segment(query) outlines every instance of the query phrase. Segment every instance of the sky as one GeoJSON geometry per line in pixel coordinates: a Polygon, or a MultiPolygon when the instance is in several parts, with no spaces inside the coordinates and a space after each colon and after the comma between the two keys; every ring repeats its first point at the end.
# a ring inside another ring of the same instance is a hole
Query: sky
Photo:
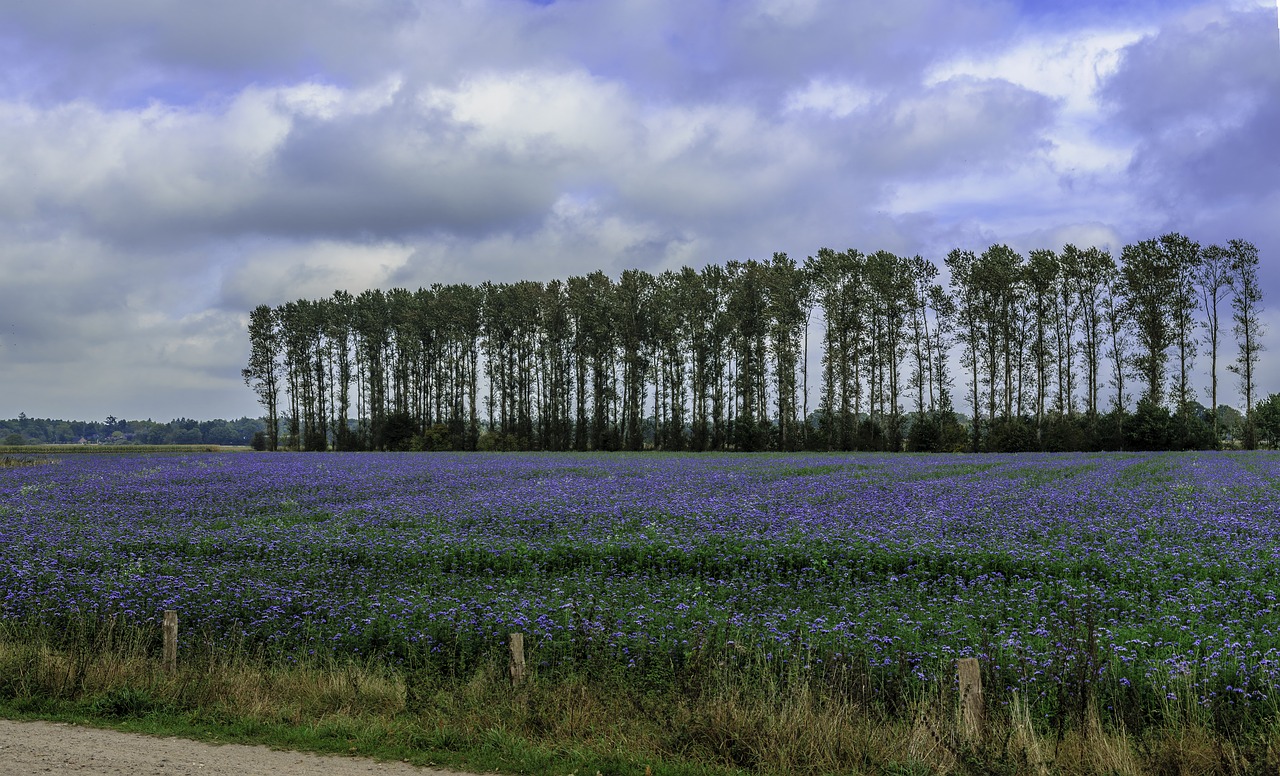
{"type": "MultiPolygon", "coordinates": [[[[0,417],[201,419],[262,414],[239,375],[247,357],[246,315],[252,307],[363,289],[562,278],[595,270],[664,269],[852,248],[942,259],[952,248],[1099,246],[1118,256],[1124,245],[1176,230],[1204,244],[1244,239],[1259,247],[1267,331],[1259,389],[1280,393],[1280,15],[1273,0],[748,0],[224,0],[210,4],[153,0],[8,0],[0,3],[0,417]]],[[[1238,401],[1234,379],[1220,366],[1224,401],[1238,401]]]]}

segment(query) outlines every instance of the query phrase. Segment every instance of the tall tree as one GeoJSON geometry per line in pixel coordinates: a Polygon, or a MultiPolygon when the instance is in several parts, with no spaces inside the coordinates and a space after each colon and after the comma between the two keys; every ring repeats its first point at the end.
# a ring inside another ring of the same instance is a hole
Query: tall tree
{"type": "Polygon", "coordinates": [[[937,410],[945,412],[952,412],[953,404],[950,394],[952,382],[949,365],[949,355],[953,344],[956,327],[957,308],[954,300],[940,284],[931,284],[928,290],[928,305],[933,312],[934,324],[931,344],[932,373],[936,388],[937,410]]]}
{"type": "Polygon", "coordinates": [[[655,446],[668,450],[683,450],[686,446],[685,426],[688,418],[687,408],[689,397],[688,367],[692,347],[691,318],[691,300],[688,296],[683,272],[679,274],[668,270],[658,276],[652,301],[652,315],[654,324],[655,422],[655,446]]]}
{"type": "Polygon", "coordinates": [[[1229,369],[1238,376],[1246,406],[1243,444],[1246,449],[1255,449],[1257,445],[1257,429],[1253,406],[1256,386],[1256,369],[1260,353],[1263,349],[1262,337],[1265,332],[1260,316],[1262,295],[1258,277],[1259,259],[1257,248],[1250,243],[1240,240],[1232,240],[1228,243],[1232,288],[1233,331],[1237,340],[1238,356],[1229,369]]]}
{"type": "Polygon", "coordinates": [[[1091,424],[1096,421],[1099,411],[1100,362],[1103,345],[1103,316],[1102,300],[1106,292],[1115,282],[1116,268],[1115,262],[1109,252],[1095,247],[1091,247],[1081,252],[1076,287],[1077,297],[1076,301],[1083,337],[1081,348],[1084,359],[1086,382],[1086,414],[1091,424]]]}
{"type": "Polygon", "coordinates": [[[1130,351],[1128,307],[1118,290],[1110,288],[1102,300],[1101,310],[1109,346],[1107,354],[1111,361],[1111,376],[1110,383],[1115,389],[1113,410],[1119,417],[1127,412],[1126,378],[1130,375],[1133,359],[1130,351]]]}
{"type": "Polygon", "coordinates": [[[871,397],[868,408],[868,435],[864,435],[863,443],[875,449],[901,449],[900,399],[900,365],[906,354],[906,327],[912,311],[915,284],[908,261],[886,251],[879,251],[867,257],[866,268],[870,328],[867,354],[867,382],[871,397]]]}
{"type": "Polygon", "coordinates": [[[708,450],[712,443],[712,425],[710,403],[713,390],[713,364],[714,320],[719,309],[715,293],[708,285],[707,273],[700,273],[688,267],[683,267],[678,276],[679,294],[686,311],[685,320],[688,326],[690,366],[690,400],[691,408],[690,449],[697,451],[708,450]]]}
{"type": "Polygon", "coordinates": [[[1202,250],[1199,270],[1196,279],[1202,309],[1205,315],[1206,342],[1210,350],[1210,394],[1213,419],[1212,425],[1215,448],[1220,444],[1220,435],[1218,405],[1218,349],[1220,334],[1219,306],[1228,296],[1231,286],[1231,252],[1220,245],[1211,245],[1202,250]]]}
{"type": "Polygon", "coordinates": [[[242,370],[242,376],[247,386],[253,389],[267,413],[266,418],[269,450],[276,451],[279,445],[278,424],[280,338],[275,314],[271,307],[264,304],[254,308],[249,317],[248,332],[250,343],[250,354],[248,366],[242,370]]]}
{"type": "Polygon", "coordinates": [[[766,266],[754,260],[744,262],[730,261],[725,265],[728,279],[727,313],[733,324],[731,343],[735,369],[735,417],[733,427],[733,440],[737,449],[747,451],[763,450],[767,443],[767,405],[765,399],[767,391],[767,344],[770,324],[765,295],[768,281],[766,266]]]}
{"type": "Polygon", "coordinates": [[[1083,258],[1083,252],[1073,244],[1068,244],[1062,249],[1058,262],[1057,289],[1058,299],[1055,324],[1055,350],[1057,354],[1058,394],[1057,407],[1058,413],[1073,418],[1077,373],[1075,369],[1075,338],[1078,320],[1078,308],[1076,302],[1079,296],[1083,258]]]}
{"type": "Polygon", "coordinates": [[[600,270],[583,277],[569,278],[568,305],[574,328],[574,356],[577,366],[575,373],[578,386],[577,423],[579,429],[575,434],[575,446],[579,449],[610,450],[617,447],[614,407],[618,393],[614,377],[617,345],[617,325],[613,316],[615,287],[612,281],[600,270]],[[590,397],[589,413],[586,400],[590,397]]]}
{"type": "Polygon", "coordinates": [[[380,290],[366,290],[355,298],[353,328],[357,337],[357,353],[358,407],[358,425],[362,446],[373,449],[385,449],[384,432],[388,415],[387,396],[387,363],[391,344],[390,315],[385,294],[380,290]]]}
{"type": "Polygon", "coordinates": [[[622,378],[622,397],[621,436],[624,449],[637,451],[643,449],[645,438],[643,423],[643,413],[653,336],[652,323],[649,313],[654,284],[653,275],[640,270],[624,270],[614,292],[614,313],[621,352],[622,378]]]}
{"type": "Polygon", "coordinates": [[[335,413],[333,429],[336,450],[356,450],[356,440],[350,428],[350,388],[354,375],[351,355],[352,321],[355,299],[349,292],[339,290],[334,292],[329,308],[327,339],[331,349],[331,358],[336,367],[333,382],[330,393],[334,400],[335,413]]]}
{"type": "Polygon", "coordinates": [[[1173,296],[1176,274],[1174,265],[1158,241],[1153,239],[1123,247],[1120,290],[1125,301],[1126,317],[1133,326],[1139,349],[1134,361],[1146,384],[1144,399],[1156,405],[1162,404],[1167,349],[1174,343],[1175,333],[1169,312],[1170,300],[1173,296]]]}
{"type": "Polygon", "coordinates": [[[1159,238],[1159,243],[1168,263],[1170,275],[1170,294],[1167,301],[1177,355],[1178,370],[1172,380],[1172,395],[1176,404],[1175,409],[1185,425],[1190,415],[1194,392],[1191,382],[1191,371],[1196,353],[1195,320],[1194,315],[1197,308],[1196,280],[1201,256],[1200,245],[1178,233],[1170,233],[1159,238]]]}
{"type": "Polygon", "coordinates": [[[568,450],[572,444],[572,396],[573,370],[571,321],[565,283],[554,279],[542,289],[539,315],[541,326],[537,334],[539,371],[541,375],[538,413],[539,423],[539,436],[543,448],[557,451],[568,450]]]}
{"type": "Polygon", "coordinates": [[[861,407],[861,369],[868,305],[865,281],[867,257],[853,248],[840,253],[824,248],[806,262],[806,271],[812,279],[817,299],[825,319],[823,341],[823,383],[819,408],[826,449],[851,449],[854,444],[854,433],[861,407]]]}
{"type": "Polygon", "coordinates": [[[1042,442],[1044,421],[1055,352],[1052,334],[1056,331],[1058,302],[1057,291],[1059,264],[1057,254],[1052,250],[1030,250],[1025,275],[1032,328],[1030,348],[1035,376],[1035,417],[1037,442],[1042,442]]]}
{"type": "Polygon", "coordinates": [[[972,296],[973,312],[977,317],[975,330],[979,338],[977,353],[984,367],[989,421],[997,417],[997,407],[1006,421],[1013,415],[1014,397],[1015,348],[1018,344],[1018,303],[1021,295],[1019,285],[1022,273],[1022,257],[1005,245],[993,245],[976,258],[969,273],[969,292],[972,296]]]}
{"type": "Polygon", "coordinates": [[[936,265],[918,256],[909,260],[911,285],[910,324],[912,365],[911,382],[916,397],[914,422],[923,422],[927,412],[935,411],[936,401],[934,397],[932,373],[933,363],[930,353],[930,336],[928,315],[929,301],[929,291],[938,273],[936,265]]]}
{"type": "Polygon", "coordinates": [[[950,252],[945,260],[950,273],[958,322],[958,338],[964,347],[962,362],[970,368],[970,392],[972,439],[973,453],[981,449],[981,410],[978,372],[981,359],[980,353],[984,344],[983,333],[983,303],[980,278],[976,272],[977,258],[973,252],[956,249],[950,252]]]}

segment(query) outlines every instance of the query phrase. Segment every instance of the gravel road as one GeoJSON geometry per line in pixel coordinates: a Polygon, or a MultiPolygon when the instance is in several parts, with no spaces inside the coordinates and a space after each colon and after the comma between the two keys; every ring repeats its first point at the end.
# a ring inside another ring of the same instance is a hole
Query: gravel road
{"type": "Polygon", "coordinates": [[[384,763],[366,759],[318,755],[273,750],[267,747],[234,744],[218,745],[174,738],[163,738],[85,727],[62,723],[0,721],[0,776],[36,776],[40,774],[75,774],[79,776],[234,776],[270,774],[294,776],[477,776],[433,768],[421,768],[403,763],[384,763]]]}

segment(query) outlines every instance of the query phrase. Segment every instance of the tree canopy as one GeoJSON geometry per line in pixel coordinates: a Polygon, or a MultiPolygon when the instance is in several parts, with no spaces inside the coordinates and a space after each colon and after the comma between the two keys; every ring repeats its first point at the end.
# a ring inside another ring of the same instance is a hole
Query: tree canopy
{"type": "Polygon", "coordinates": [[[1231,365],[1246,399],[1240,440],[1252,446],[1260,435],[1254,409],[1261,328],[1256,249],[1241,240],[1206,248],[1177,233],[1125,246],[1118,259],[1096,247],[1018,252],[1000,243],[980,252],[954,250],[944,259],[950,284],[939,284],[940,266],[918,256],[822,249],[801,263],[785,255],[656,273],[630,268],[615,279],[600,272],[547,282],[460,284],[370,291],[257,307],[249,317],[250,359],[242,375],[264,406],[270,449],[565,450],[1066,450],[1216,447],[1222,440],[1221,414],[1195,401],[1197,346],[1209,345],[1210,408],[1216,406],[1220,304],[1232,310],[1239,356],[1231,365]],[[952,373],[952,350],[958,350],[960,369],[952,373]],[[1128,389],[1142,387],[1136,406],[1128,389]]]}

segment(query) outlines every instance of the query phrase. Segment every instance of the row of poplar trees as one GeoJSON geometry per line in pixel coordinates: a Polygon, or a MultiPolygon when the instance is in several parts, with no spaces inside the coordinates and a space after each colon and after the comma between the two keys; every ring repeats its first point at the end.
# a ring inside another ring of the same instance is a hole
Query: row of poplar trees
{"type": "Polygon", "coordinates": [[[563,281],[437,285],[412,291],[402,288],[256,307],[248,319],[251,356],[242,376],[266,409],[269,449],[764,450],[768,449],[989,450],[1193,446],[1218,445],[1217,415],[1196,402],[1197,358],[1208,367],[1209,407],[1218,407],[1218,355],[1229,323],[1237,348],[1228,367],[1239,379],[1246,405],[1244,443],[1249,446],[1261,330],[1257,248],[1242,240],[1204,247],[1177,233],[1125,246],[1118,260],[1099,248],[1030,251],[1026,257],[1001,244],[980,253],[955,249],[945,259],[950,284],[939,283],[939,266],[919,257],[822,249],[801,264],[786,256],[656,273],[626,269],[616,281],[599,271],[563,281]],[[820,373],[810,376],[810,340],[820,340],[820,373]],[[968,423],[955,412],[958,399],[969,406],[968,423]]]}

